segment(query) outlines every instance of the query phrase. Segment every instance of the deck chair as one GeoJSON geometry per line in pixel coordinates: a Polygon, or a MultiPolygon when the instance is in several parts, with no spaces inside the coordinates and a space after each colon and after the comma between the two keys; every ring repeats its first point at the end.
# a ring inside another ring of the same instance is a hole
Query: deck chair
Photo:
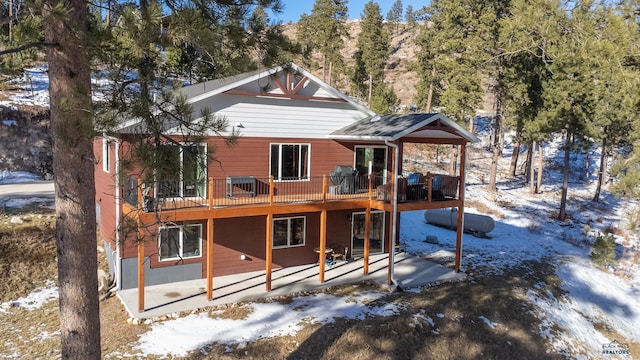
{"type": "Polygon", "coordinates": [[[348,250],[348,248],[336,243],[333,243],[328,245],[329,249],[330,248],[334,250],[328,254],[326,258],[328,266],[332,266],[336,264],[338,260],[342,259],[342,260],[346,261],[346,257],[348,250]]]}

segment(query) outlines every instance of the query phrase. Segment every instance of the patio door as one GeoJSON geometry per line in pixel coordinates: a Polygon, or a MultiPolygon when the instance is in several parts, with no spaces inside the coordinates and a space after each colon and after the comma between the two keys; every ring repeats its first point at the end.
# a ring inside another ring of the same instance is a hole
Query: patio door
{"type": "MultiPolygon", "coordinates": [[[[370,236],[369,252],[372,254],[382,253],[384,248],[384,227],[385,213],[382,211],[371,211],[370,236]]],[[[366,212],[356,212],[352,214],[352,242],[351,246],[352,252],[352,257],[362,257],[364,254],[364,242],[365,234],[366,212]]]]}
{"type": "Polygon", "coordinates": [[[378,186],[386,183],[387,150],[385,146],[355,146],[355,170],[357,170],[359,177],[362,181],[358,181],[358,187],[362,189],[367,189],[368,187],[367,175],[373,175],[373,185],[374,189],[378,186]]]}

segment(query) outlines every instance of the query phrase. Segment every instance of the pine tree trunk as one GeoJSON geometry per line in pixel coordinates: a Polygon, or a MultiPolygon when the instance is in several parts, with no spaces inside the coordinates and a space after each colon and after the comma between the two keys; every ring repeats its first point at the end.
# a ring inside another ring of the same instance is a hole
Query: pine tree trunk
{"type": "Polygon", "coordinates": [[[604,179],[604,174],[606,170],[606,156],[607,150],[606,152],[607,147],[606,136],[602,141],[602,147],[601,154],[599,171],[598,172],[597,185],[593,200],[594,202],[598,202],[602,186],[604,179]]]}
{"type": "Polygon", "coordinates": [[[539,156],[538,157],[538,165],[537,184],[537,193],[541,192],[542,181],[543,175],[543,148],[542,146],[543,142],[541,141],[538,147],[539,151],[538,152],[539,156]]]}
{"type": "MultiPolygon", "coordinates": [[[[531,155],[530,162],[530,178],[529,176],[530,182],[530,193],[532,194],[536,194],[535,175],[534,167],[535,157],[531,155]]],[[[535,153],[536,144],[535,140],[532,144],[531,149],[532,154],[535,153]]]]}
{"type": "Polygon", "coordinates": [[[520,142],[516,141],[513,148],[511,160],[509,173],[514,177],[516,176],[517,164],[519,155],[520,147],[520,142]]]}
{"type": "Polygon", "coordinates": [[[500,126],[500,132],[499,151],[499,155],[502,156],[503,154],[504,144],[505,138],[504,127],[502,126],[500,126]]]}
{"type": "Polygon", "coordinates": [[[561,200],[558,219],[563,222],[566,218],[566,206],[568,190],[569,171],[570,159],[570,151],[571,147],[570,142],[570,135],[568,131],[567,132],[565,142],[564,154],[563,175],[563,181],[561,195],[561,200]]]}
{"type": "Polygon", "coordinates": [[[369,72],[368,80],[368,102],[367,102],[369,106],[371,105],[371,101],[373,89],[372,80],[372,74],[373,73],[369,72]]]}
{"type": "Polygon", "coordinates": [[[53,161],[53,170],[55,175],[56,235],[57,244],[61,349],[63,359],[100,359],[100,329],[97,274],[96,227],[94,165],[92,144],[93,138],[88,40],[88,11],[86,2],[82,0],[68,0],[66,12],[52,12],[59,2],[55,0],[46,0],[43,8],[45,41],[57,46],[47,47],[47,58],[49,66],[50,94],[50,113],[53,161]]]}
{"type": "Polygon", "coordinates": [[[530,172],[532,171],[531,166],[531,159],[534,155],[532,151],[532,144],[531,142],[528,146],[526,159],[524,164],[525,166],[524,171],[524,175],[525,179],[529,179],[530,177],[530,172]]]}
{"type": "Polygon", "coordinates": [[[323,64],[322,69],[323,81],[325,82],[327,81],[326,74],[326,55],[323,55],[323,64]]]}
{"type": "Polygon", "coordinates": [[[496,115],[494,123],[493,151],[489,183],[489,191],[496,191],[496,183],[498,164],[499,159],[501,155],[500,142],[500,135],[502,121],[501,110],[501,100],[497,98],[496,107],[496,115]]]}
{"type": "Polygon", "coordinates": [[[12,43],[12,33],[13,13],[13,0],[9,0],[9,7],[8,11],[9,11],[8,31],[8,42],[9,44],[12,43]]]}
{"type": "MultiPolygon", "coordinates": [[[[425,112],[430,114],[432,101],[433,93],[433,81],[431,81],[429,85],[427,101],[425,112]]],[[[431,72],[432,78],[435,76],[435,67],[433,67],[431,72]]]]}

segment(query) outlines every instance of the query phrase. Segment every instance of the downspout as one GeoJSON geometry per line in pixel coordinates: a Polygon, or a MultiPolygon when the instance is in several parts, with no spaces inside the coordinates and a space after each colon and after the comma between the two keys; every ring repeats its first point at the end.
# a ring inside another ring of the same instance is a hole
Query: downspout
{"type": "Polygon", "coordinates": [[[398,187],[398,173],[399,149],[398,145],[392,143],[385,139],[385,144],[390,147],[394,149],[394,177],[393,179],[394,183],[393,202],[392,225],[392,238],[390,242],[390,252],[391,260],[390,264],[391,280],[393,285],[397,285],[394,272],[395,262],[395,243],[397,235],[397,209],[398,187]]]}
{"type": "Polygon", "coordinates": [[[120,243],[121,205],[120,172],[120,159],[119,155],[120,145],[120,139],[115,137],[109,136],[103,132],[103,138],[109,141],[113,141],[115,144],[115,230],[116,254],[113,260],[115,262],[114,271],[114,282],[109,290],[119,291],[121,286],[121,268],[120,243]]]}
{"type": "Polygon", "coordinates": [[[119,154],[120,142],[119,138],[116,138],[115,145],[115,173],[116,177],[115,181],[116,191],[115,197],[116,215],[115,223],[116,227],[115,237],[116,245],[115,270],[115,290],[119,292],[121,285],[121,271],[122,261],[120,253],[120,227],[121,219],[120,221],[121,211],[121,199],[120,176],[120,163],[119,154]]]}

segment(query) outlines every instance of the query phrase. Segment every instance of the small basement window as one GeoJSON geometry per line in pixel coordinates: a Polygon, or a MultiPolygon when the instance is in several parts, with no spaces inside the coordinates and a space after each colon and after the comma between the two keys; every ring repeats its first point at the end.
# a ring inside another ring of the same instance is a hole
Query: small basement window
{"type": "Polygon", "coordinates": [[[273,248],[280,248],[304,246],[305,245],[306,223],[306,217],[291,217],[289,218],[279,218],[273,220],[273,248]]]}
{"type": "Polygon", "coordinates": [[[182,259],[200,257],[202,248],[202,225],[196,224],[194,225],[187,225],[164,227],[160,228],[159,245],[159,256],[161,261],[182,259]]]}

